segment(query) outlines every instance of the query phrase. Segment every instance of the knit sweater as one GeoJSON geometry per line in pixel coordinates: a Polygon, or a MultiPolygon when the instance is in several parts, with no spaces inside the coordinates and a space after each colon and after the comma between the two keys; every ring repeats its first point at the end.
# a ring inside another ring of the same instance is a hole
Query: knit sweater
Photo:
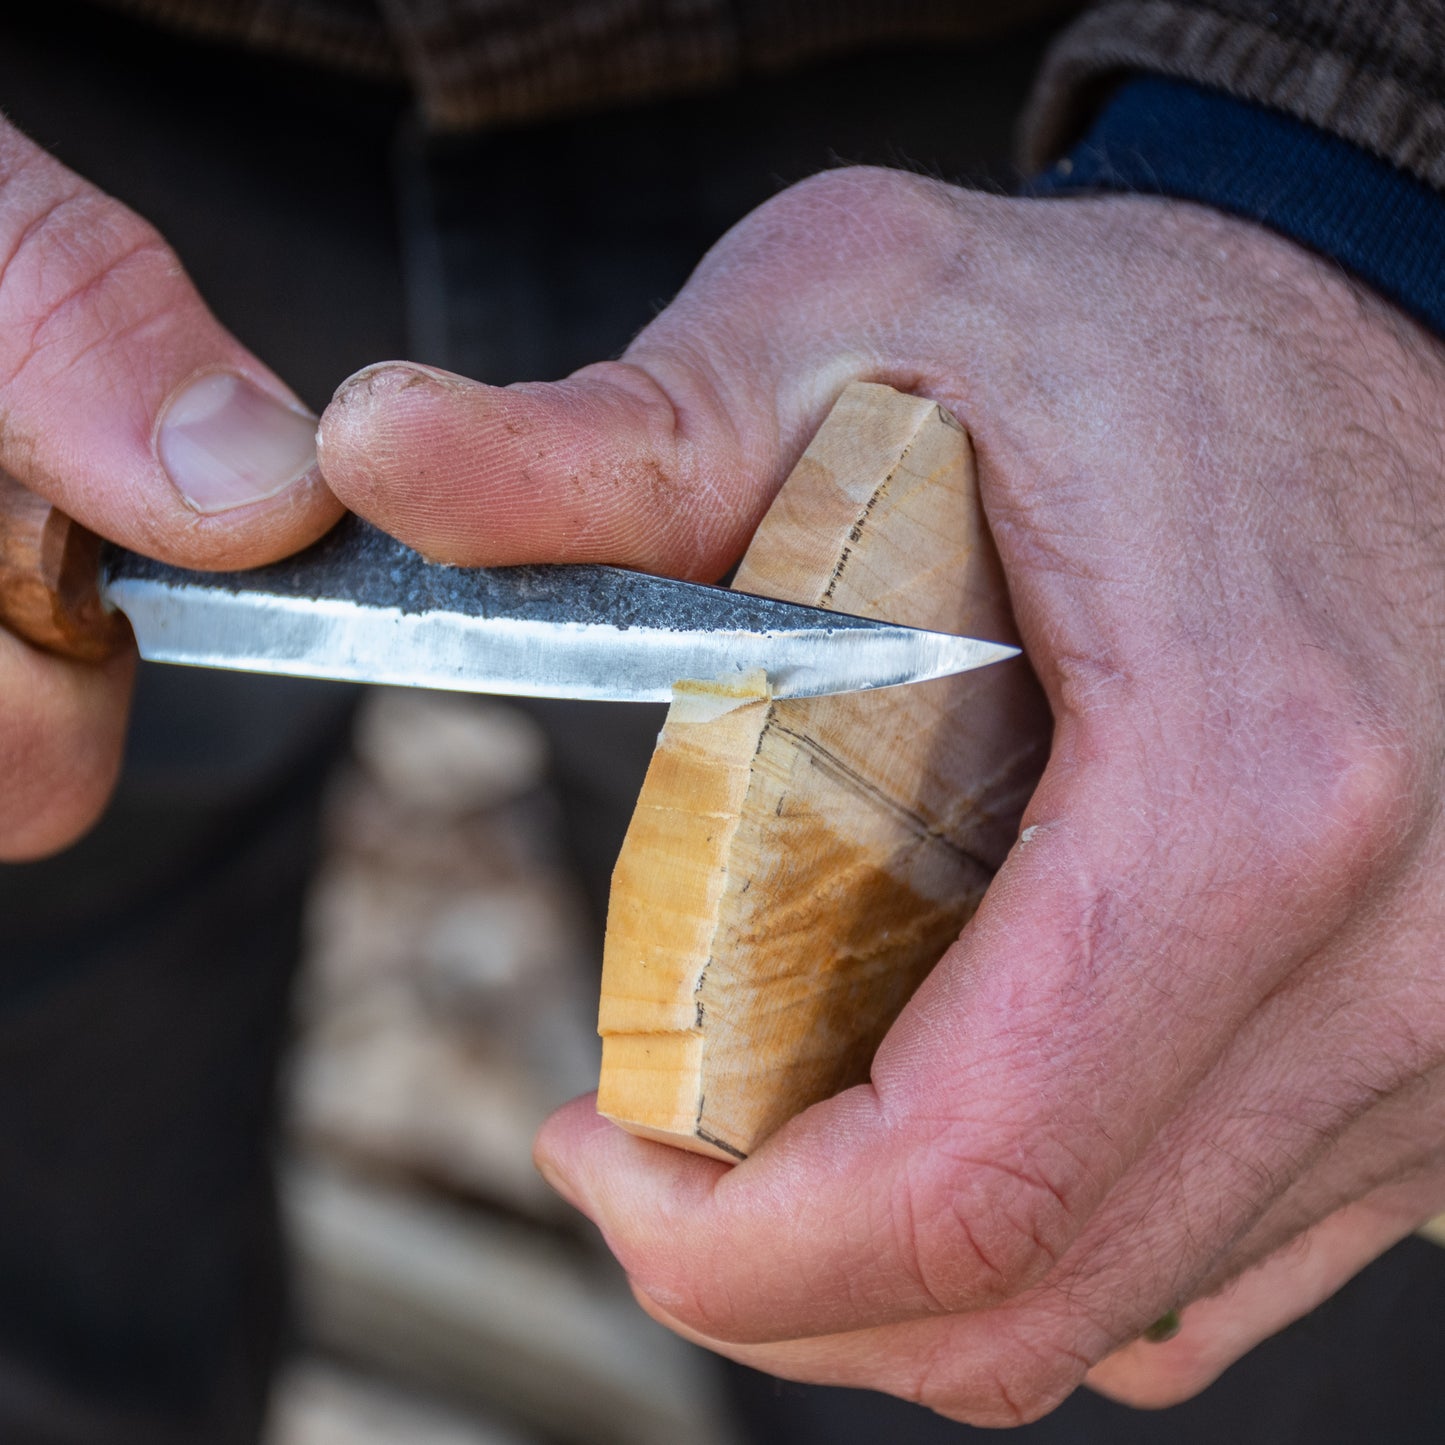
{"type": "MultiPolygon", "coordinates": [[[[414,0],[101,0],[170,24],[368,73],[409,80],[437,128],[472,128],[540,118],[719,86],[742,76],[885,43],[967,41],[1047,14],[1080,9],[1077,0],[886,0],[414,0]]],[[[1068,148],[1119,79],[1134,71],[1177,77],[1280,110],[1354,143],[1438,189],[1445,189],[1445,0],[1102,0],[1064,30],[1045,64],[1025,125],[1024,146],[1028,162],[1038,166],[1068,148]]]]}
{"type": "Polygon", "coordinates": [[[1356,145],[1439,190],[1445,190],[1445,0],[1103,0],[1066,30],[1052,49],[1042,71],[1025,126],[1026,159],[1037,166],[1053,158],[1077,138],[1114,85],[1131,72],[1179,78],[1287,114],[1356,145]]]}
{"type": "Polygon", "coordinates": [[[635,0],[97,0],[182,29],[330,64],[356,72],[405,80],[412,86],[430,123],[439,130],[472,129],[574,114],[627,103],[718,88],[741,78],[886,43],[956,42],[984,37],[1046,15],[1078,8],[1078,0],[1010,0],[1006,6],[979,0],[635,0]]]}
{"type": "MultiPolygon", "coordinates": [[[[1042,173],[1036,194],[1113,190],[1146,191],[1204,202],[1271,227],[1334,260],[1445,336],[1445,81],[1445,0],[1098,0],[1063,29],[1047,55],[1022,127],[1024,163],[1042,173]]],[[[1064,0],[1015,0],[1006,7],[979,0],[560,0],[97,0],[184,28],[411,84],[437,129],[472,129],[580,113],[616,104],[717,88],[747,75],[883,44],[960,42],[1073,5],[1064,0]]]]}

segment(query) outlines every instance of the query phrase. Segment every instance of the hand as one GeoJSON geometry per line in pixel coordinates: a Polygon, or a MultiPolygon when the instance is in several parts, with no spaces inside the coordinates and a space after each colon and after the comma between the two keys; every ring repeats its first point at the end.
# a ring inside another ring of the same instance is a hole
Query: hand
{"type": "MultiPolygon", "coordinates": [[[[0,468],[95,531],[130,547],[180,564],[218,568],[259,564],[285,554],[319,535],[341,512],[314,467],[314,421],[291,393],[212,318],[160,236],[140,218],[78,178],[0,120],[0,468]]],[[[118,769],[134,658],[127,654],[100,668],[59,660],[0,630],[0,861],[19,861],[51,853],[83,833],[103,807],[118,769]]]]}
{"type": "Polygon", "coordinates": [[[1445,1203],[1445,849],[1440,820],[1445,634],[1445,350],[1408,321],[1301,250],[1252,226],[1181,204],[1137,198],[1026,202],[987,199],[905,174],[844,170],[794,188],[738,225],[625,357],[554,385],[497,390],[393,364],[358,375],[322,418],[322,469],[343,500],[435,556],[470,562],[600,559],[689,575],[715,575],[739,554],[777,485],[845,381],[871,379],[938,398],[968,425],[1023,637],[1056,716],[1054,752],[1017,844],[977,915],[894,1026],[866,1084],[809,1110],[734,1169],[623,1135],[579,1101],[551,1120],[538,1145],[541,1168],[604,1232],[649,1311],[727,1355],[786,1377],[883,1389],[977,1424],[1010,1424],[1043,1414],[1085,1379],[1120,1400],[1161,1405],[1194,1393],[1252,1344],[1301,1314],[1445,1203]],[[1152,1322],[1180,1306],[1184,1329],[1171,1344],[1134,1343],[1152,1322]]]}

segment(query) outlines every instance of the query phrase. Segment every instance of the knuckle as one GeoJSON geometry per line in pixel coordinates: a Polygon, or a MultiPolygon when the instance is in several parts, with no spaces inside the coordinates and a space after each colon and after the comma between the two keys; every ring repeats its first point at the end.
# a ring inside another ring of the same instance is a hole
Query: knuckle
{"type": "Polygon", "coordinates": [[[94,826],[108,802],[114,783],[118,759],[107,755],[62,768],[51,744],[40,744],[33,734],[12,747],[7,739],[5,766],[0,771],[6,778],[4,807],[0,811],[0,862],[17,863],[41,860],[70,846],[94,826]]]}
{"type": "Polygon", "coordinates": [[[803,288],[810,292],[851,277],[876,298],[882,286],[902,292],[924,274],[933,275],[944,257],[951,259],[958,246],[958,228],[967,211],[964,193],[941,182],[911,173],[874,167],[850,167],[819,173],[779,193],[733,230],[705,265],[737,270],[746,265],[749,276],[777,278],[778,296],[769,298],[770,306],[803,288]]]}
{"type": "Polygon", "coordinates": [[[1213,1383],[1230,1363],[1230,1359],[1190,1348],[1182,1338],[1163,1350],[1153,1346],[1131,1345],[1105,1360],[1090,1385],[1118,1403],[1142,1410],[1166,1409],[1190,1400],[1213,1383]]]}
{"type": "Polygon", "coordinates": [[[800,220],[815,221],[821,212],[836,224],[840,217],[873,220],[879,212],[901,210],[917,215],[952,216],[953,208],[949,200],[955,189],[933,179],[903,170],[863,165],[841,167],[816,174],[792,186],[769,203],[785,213],[797,210],[800,220]]]}
{"type": "Polygon", "coordinates": [[[946,1142],[932,1147],[920,1167],[904,1173],[894,1209],[894,1230],[900,1256],[928,1306],[942,1314],[1013,1299],[1053,1270],[1079,1229],[1075,1198],[1079,1186],[1072,1166],[1045,1162],[1046,1151],[1068,1161],[1063,1151],[1023,1150],[1007,1161],[949,1147],[946,1142]]]}
{"type": "MultiPolygon", "coordinates": [[[[632,429],[643,441],[648,452],[662,461],[676,463],[676,455],[684,435],[677,402],[667,387],[643,366],[625,359],[595,363],[574,374],[572,382],[584,378],[590,383],[599,384],[612,394],[633,425],[632,429]]],[[[687,379],[690,388],[699,390],[706,377],[689,371],[687,379]]],[[[707,395],[701,399],[717,405],[716,395],[707,395]]]]}
{"type": "Polygon", "coordinates": [[[682,412],[715,418],[727,414],[704,364],[678,365],[665,385],[639,363],[623,360],[598,363],[576,374],[594,389],[599,382],[621,421],[615,432],[625,443],[615,447],[594,445],[575,491],[581,530],[600,544],[605,561],[621,555],[634,564],[661,571],[709,572],[713,568],[714,532],[725,530],[736,503],[726,460],[736,455],[736,437],[722,437],[720,446],[702,447],[683,424],[682,412]]]}
{"type": "Polygon", "coordinates": [[[1324,812],[1332,830],[1334,847],[1341,863],[1375,862],[1391,854],[1411,832],[1418,786],[1417,771],[1407,749],[1372,730],[1352,729],[1341,740],[1337,760],[1325,769],[1323,778],[1324,812]]]}
{"type": "Polygon", "coordinates": [[[97,344],[97,339],[131,331],[177,304],[183,273],[174,254],[151,225],[125,207],[89,187],[74,184],[62,193],[29,198],[31,204],[6,207],[0,194],[0,383],[11,385],[42,358],[53,355],[57,366],[67,365],[97,344]]]}
{"type": "Polygon", "coordinates": [[[1110,842],[1112,877],[1094,880],[1092,953],[1100,959],[1123,958],[1132,928],[1177,947],[1262,949],[1281,961],[1336,930],[1366,890],[1425,840],[1437,791],[1432,766],[1401,728],[1385,722],[1332,663],[1297,647],[1284,662],[1252,664],[1264,680],[1249,689],[1198,687],[1186,681],[1169,697],[1130,689],[1074,723],[1077,744],[1096,761],[1090,818],[1098,837],[1126,797],[1139,826],[1110,842]]]}
{"type": "Polygon", "coordinates": [[[1299,897],[1312,902],[1319,895],[1346,901],[1407,846],[1427,811],[1418,807],[1420,771],[1406,744],[1387,730],[1351,717],[1352,700],[1315,698],[1296,705],[1278,729],[1270,751],[1257,754],[1259,812],[1254,822],[1267,874],[1282,875],[1299,897]]]}
{"type": "Polygon", "coordinates": [[[926,1358],[907,1393],[911,1399],[947,1417],[976,1427],[1011,1428],[1032,1423],[1053,1411],[1080,1385],[1091,1366],[1088,1357],[1063,1337],[1043,1335],[1020,1325],[1000,1332],[983,1360],[975,1352],[959,1350],[952,1340],[926,1358]]]}
{"type": "Polygon", "coordinates": [[[11,863],[39,861],[61,852],[80,840],[97,824],[109,801],[114,783],[114,772],[108,772],[103,776],[97,774],[83,780],[71,780],[43,799],[32,799],[33,806],[18,815],[8,813],[0,823],[0,860],[11,863]]]}
{"type": "Polygon", "coordinates": [[[629,1280],[630,1286],[666,1316],[665,1324],[676,1324],[711,1339],[738,1339],[736,1304],[747,1287],[746,1258],[720,1245],[696,1218],[674,1210],[673,1202],[660,1202],[644,1217],[609,1217],[604,1228],[605,1241],[629,1280]]]}

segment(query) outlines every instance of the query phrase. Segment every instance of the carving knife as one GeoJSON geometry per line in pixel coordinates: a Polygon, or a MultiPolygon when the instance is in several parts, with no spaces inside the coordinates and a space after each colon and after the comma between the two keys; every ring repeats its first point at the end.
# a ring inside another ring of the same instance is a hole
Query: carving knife
{"type": "Polygon", "coordinates": [[[1015,656],[1016,647],[917,629],[602,565],[559,565],[465,568],[433,563],[352,515],[313,546],[276,564],[238,572],[197,572],[158,563],[104,542],[0,472],[0,622],[33,643],[70,656],[97,661],[135,640],[142,657],[155,661],[268,673],[490,693],[629,701],[668,701],[680,679],[718,680],[762,668],[776,697],[804,697],[890,686],[953,674],[1015,656]]]}

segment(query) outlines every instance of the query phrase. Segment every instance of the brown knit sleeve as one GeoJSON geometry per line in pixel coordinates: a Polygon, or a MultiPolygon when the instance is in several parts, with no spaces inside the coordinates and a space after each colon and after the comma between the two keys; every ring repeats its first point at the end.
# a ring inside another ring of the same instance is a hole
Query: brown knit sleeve
{"type": "Polygon", "coordinates": [[[417,94],[427,120],[438,130],[461,130],[535,121],[718,88],[758,73],[774,73],[832,56],[862,53],[875,46],[972,43],[1079,7],[1075,0],[921,0],[576,0],[92,0],[179,30],[366,74],[405,80],[417,94]]]}
{"type": "Polygon", "coordinates": [[[1022,146],[1026,163],[1037,170],[1073,143],[1114,85],[1130,73],[1148,72],[1181,78],[1278,109],[1359,145],[1438,189],[1445,189],[1445,0],[1103,0],[1066,29],[1049,50],[1024,121],[1022,146]]]}

